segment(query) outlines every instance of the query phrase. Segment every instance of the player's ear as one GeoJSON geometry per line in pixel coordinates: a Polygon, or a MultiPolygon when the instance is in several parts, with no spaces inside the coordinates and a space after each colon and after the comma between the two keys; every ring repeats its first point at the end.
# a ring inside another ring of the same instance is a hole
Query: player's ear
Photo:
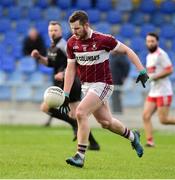
{"type": "Polygon", "coordinates": [[[88,22],[84,24],[84,26],[87,30],[88,29],[90,25],[89,24],[88,22]]]}

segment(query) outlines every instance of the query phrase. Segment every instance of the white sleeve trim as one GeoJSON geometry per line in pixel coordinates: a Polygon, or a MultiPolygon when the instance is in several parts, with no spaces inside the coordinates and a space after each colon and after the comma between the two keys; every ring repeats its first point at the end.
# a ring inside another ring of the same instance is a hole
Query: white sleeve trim
{"type": "Polygon", "coordinates": [[[119,47],[121,44],[121,42],[119,40],[117,44],[115,47],[112,51],[116,51],[119,47]]]}
{"type": "Polygon", "coordinates": [[[69,59],[68,57],[67,61],[70,63],[75,63],[76,60],[74,59],[69,59]]]}

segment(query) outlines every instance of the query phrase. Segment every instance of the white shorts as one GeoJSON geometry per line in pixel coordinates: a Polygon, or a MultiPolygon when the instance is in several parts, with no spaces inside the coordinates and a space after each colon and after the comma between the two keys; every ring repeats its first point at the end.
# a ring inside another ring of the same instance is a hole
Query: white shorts
{"type": "Polygon", "coordinates": [[[82,90],[84,97],[88,92],[92,92],[96,94],[101,100],[105,102],[106,101],[107,101],[112,94],[114,87],[115,86],[111,85],[101,82],[96,82],[94,83],[83,83],[82,86],[82,90]]]}

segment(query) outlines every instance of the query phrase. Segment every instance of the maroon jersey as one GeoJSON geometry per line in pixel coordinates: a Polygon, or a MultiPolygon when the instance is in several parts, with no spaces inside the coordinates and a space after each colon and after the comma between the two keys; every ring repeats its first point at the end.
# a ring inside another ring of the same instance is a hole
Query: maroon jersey
{"type": "Polygon", "coordinates": [[[109,55],[110,51],[114,49],[117,45],[118,43],[113,36],[104,34],[97,32],[92,31],[91,34],[90,38],[86,40],[82,40],[78,39],[74,35],[68,40],[67,45],[67,49],[68,61],[76,61],[78,68],[79,76],[82,82],[103,82],[108,84],[112,84],[112,77],[111,72],[109,66],[109,55]]]}

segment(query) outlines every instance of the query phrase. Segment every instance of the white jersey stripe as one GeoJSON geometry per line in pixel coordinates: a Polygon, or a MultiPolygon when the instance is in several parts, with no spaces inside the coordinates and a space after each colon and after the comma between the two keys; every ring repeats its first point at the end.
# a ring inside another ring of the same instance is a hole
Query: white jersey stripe
{"type": "Polygon", "coordinates": [[[100,51],[84,52],[75,52],[75,55],[77,63],[83,66],[84,65],[93,65],[97,64],[102,63],[106,60],[109,59],[109,52],[108,52],[104,50],[98,50],[100,51]]]}

